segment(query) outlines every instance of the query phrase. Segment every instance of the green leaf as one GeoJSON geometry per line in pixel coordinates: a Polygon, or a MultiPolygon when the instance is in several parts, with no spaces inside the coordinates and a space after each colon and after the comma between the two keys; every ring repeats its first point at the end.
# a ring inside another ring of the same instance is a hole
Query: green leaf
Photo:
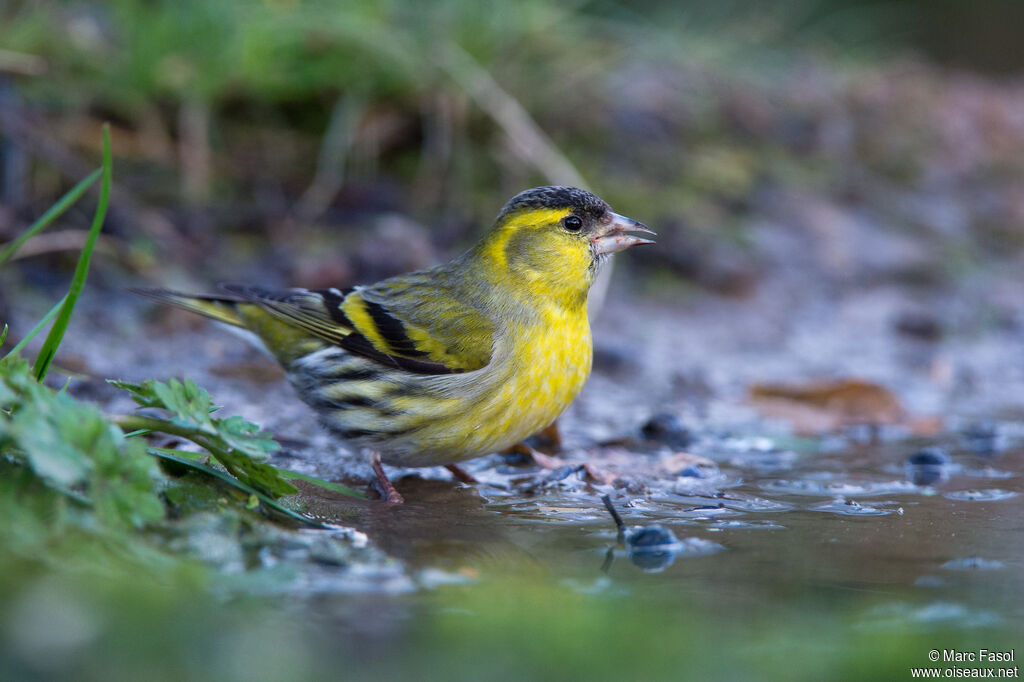
{"type": "Polygon", "coordinates": [[[207,392],[199,388],[191,379],[186,379],[184,383],[172,378],[166,384],[156,381],[148,382],[155,397],[160,402],[156,405],[173,412],[172,422],[183,426],[194,428],[209,434],[217,434],[217,429],[209,415],[215,409],[207,392]]]}
{"type": "Polygon", "coordinates": [[[343,485],[291,470],[278,468],[278,470],[281,476],[287,480],[302,480],[327,490],[351,496],[365,498],[364,494],[343,485]]]}
{"type": "Polygon", "coordinates": [[[128,382],[108,379],[106,382],[113,386],[130,392],[131,396],[136,403],[143,407],[161,407],[162,403],[153,390],[152,386],[154,382],[150,380],[145,381],[141,384],[136,384],[128,382]]]}
{"type": "Polygon", "coordinates": [[[230,447],[255,459],[264,459],[272,453],[280,449],[280,445],[274,440],[271,434],[260,430],[256,424],[249,422],[238,416],[233,416],[222,420],[218,420],[217,429],[219,435],[230,447]]]}
{"type": "Polygon", "coordinates": [[[187,438],[204,448],[234,476],[244,483],[271,496],[289,495],[299,491],[276,468],[264,461],[270,454],[280,448],[269,433],[261,431],[258,425],[236,416],[221,419],[211,416],[215,410],[209,394],[188,378],[183,382],[172,378],[168,382],[148,381],[138,384],[111,380],[111,384],[129,391],[137,403],[145,407],[165,409],[171,414],[169,420],[139,418],[123,420],[121,425],[133,430],[146,429],[171,433],[187,438]]]}
{"type": "Polygon", "coordinates": [[[265,494],[251,487],[228,474],[183,456],[167,449],[150,449],[149,451],[153,456],[170,461],[194,470],[200,471],[242,491],[256,496],[266,506],[299,522],[314,528],[329,528],[324,524],[313,520],[299,513],[280,504],[265,494]]]}
{"type": "Polygon", "coordinates": [[[45,377],[65,333],[78,298],[83,289],[88,272],[92,254],[106,215],[109,199],[112,180],[112,160],[109,123],[103,125],[103,160],[100,193],[92,224],[79,258],[69,291],[57,317],[47,336],[37,357],[34,367],[34,373],[39,382],[45,377]]]}
{"type": "MultiPolygon", "coordinates": [[[[43,401],[31,400],[22,405],[6,425],[9,434],[23,453],[27,463],[37,475],[59,490],[68,490],[86,483],[94,466],[94,461],[81,450],[81,443],[96,437],[92,432],[94,425],[88,421],[76,423],[83,415],[66,405],[47,404],[43,401]]],[[[106,447],[108,443],[96,443],[95,447],[106,447]]]]}
{"type": "Polygon", "coordinates": [[[92,506],[100,523],[109,528],[128,526],[140,527],[163,517],[164,509],[155,489],[158,473],[142,442],[127,440],[121,431],[107,421],[95,406],[80,402],[67,394],[54,391],[36,381],[26,361],[17,356],[0,360],[0,437],[0,450],[10,459],[27,467],[47,486],[75,500],[92,506]]]}
{"type": "Polygon", "coordinates": [[[221,455],[216,455],[219,461],[242,481],[273,496],[290,495],[298,492],[297,488],[282,477],[276,467],[264,462],[258,462],[237,451],[232,450],[221,455]]]}

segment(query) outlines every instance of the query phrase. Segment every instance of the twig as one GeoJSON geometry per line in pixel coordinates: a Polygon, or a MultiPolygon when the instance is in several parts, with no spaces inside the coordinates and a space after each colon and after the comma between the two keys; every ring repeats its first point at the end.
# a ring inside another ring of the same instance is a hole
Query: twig
{"type": "Polygon", "coordinates": [[[418,203],[427,203],[422,200],[428,198],[444,201],[445,180],[448,176],[457,131],[464,134],[465,117],[461,115],[466,107],[465,96],[454,97],[451,93],[438,92],[432,94],[421,102],[421,115],[423,119],[423,136],[418,167],[412,183],[414,196],[419,198],[418,203]]]}
{"type": "Polygon", "coordinates": [[[343,185],[346,161],[354,142],[356,125],[365,107],[362,97],[340,96],[335,104],[318,155],[316,172],[313,181],[297,202],[296,207],[296,214],[305,221],[314,221],[322,215],[343,185]]]}
{"type": "Polygon", "coordinates": [[[586,188],[587,184],[581,174],[543,131],[517,99],[504,90],[484,68],[457,44],[449,42],[444,51],[441,67],[507,134],[522,156],[544,174],[550,182],[586,188]]]}
{"type": "MultiPolygon", "coordinates": [[[[444,51],[441,68],[504,130],[523,158],[536,167],[551,183],[570,185],[586,189],[589,185],[572,163],[543,131],[518,100],[510,94],[470,55],[457,44],[449,43],[444,51]]],[[[590,290],[587,309],[595,316],[603,306],[611,277],[613,262],[607,261],[590,290]]]]}
{"type": "MultiPolygon", "coordinates": [[[[87,230],[76,229],[56,231],[38,235],[21,247],[9,260],[13,261],[50,253],[64,251],[80,251],[87,239],[89,234],[87,230]]],[[[107,235],[100,235],[97,240],[96,251],[111,256],[119,256],[123,246],[117,239],[107,235]]]]}
{"type": "Polygon", "coordinates": [[[0,72],[29,76],[36,76],[44,74],[47,70],[48,66],[47,61],[43,58],[35,55],[0,49],[0,72]]]}
{"type": "Polygon", "coordinates": [[[624,542],[625,536],[625,525],[613,504],[608,493],[601,496],[601,500],[605,507],[612,517],[617,527],[617,541],[620,543],[624,542]]]}
{"type": "Polygon", "coordinates": [[[182,193],[187,200],[195,202],[205,201],[210,196],[212,172],[211,151],[209,142],[211,113],[209,103],[198,97],[186,99],[181,105],[179,111],[179,153],[181,168],[182,193]]]}

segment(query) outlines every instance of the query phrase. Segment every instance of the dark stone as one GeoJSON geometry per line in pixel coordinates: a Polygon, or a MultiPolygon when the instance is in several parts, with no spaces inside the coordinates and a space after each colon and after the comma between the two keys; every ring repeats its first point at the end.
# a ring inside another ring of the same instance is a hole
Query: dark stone
{"type": "Polygon", "coordinates": [[[943,449],[932,447],[920,450],[910,455],[907,460],[908,464],[916,466],[939,466],[948,465],[951,461],[949,456],[943,449]]]}
{"type": "Polygon", "coordinates": [[[659,525],[650,525],[638,529],[629,535],[628,542],[631,552],[642,552],[647,551],[647,548],[656,548],[659,552],[664,551],[664,546],[669,545],[677,544],[678,540],[672,531],[659,525]]]}
{"type": "Polygon", "coordinates": [[[914,485],[921,486],[927,486],[943,482],[948,479],[951,460],[948,454],[942,449],[933,447],[920,450],[910,455],[907,459],[907,476],[914,485]]]}
{"type": "Polygon", "coordinates": [[[961,433],[968,447],[975,453],[979,455],[991,455],[1002,449],[1003,443],[997,425],[991,422],[975,422],[963,429],[961,433]]]}
{"type": "Polygon", "coordinates": [[[895,327],[898,332],[904,335],[926,341],[933,342],[940,341],[944,334],[944,329],[941,321],[931,314],[923,312],[904,312],[898,316],[895,322],[895,327]]]}
{"type": "Polygon", "coordinates": [[[641,435],[647,440],[660,442],[677,449],[682,449],[691,445],[695,439],[691,433],[676,414],[670,413],[657,413],[641,427],[641,435]]]}

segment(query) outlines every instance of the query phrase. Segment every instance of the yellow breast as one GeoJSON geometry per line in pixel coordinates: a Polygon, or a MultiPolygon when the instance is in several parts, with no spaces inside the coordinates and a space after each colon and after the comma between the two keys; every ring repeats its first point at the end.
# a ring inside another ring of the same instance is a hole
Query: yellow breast
{"type": "Polygon", "coordinates": [[[530,323],[512,324],[502,342],[503,352],[497,353],[491,364],[478,372],[450,375],[442,380],[443,391],[436,392],[426,401],[423,397],[396,399],[394,405],[408,411],[410,432],[407,437],[393,441],[381,448],[383,462],[408,466],[426,466],[453,462],[503,450],[551,424],[575,399],[589,376],[592,362],[592,341],[585,307],[577,313],[551,307],[530,323]],[[447,382],[459,382],[458,396],[452,395],[447,382]]]}
{"type": "Polygon", "coordinates": [[[512,331],[515,336],[514,351],[509,361],[505,380],[494,386],[479,412],[480,445],[486,450],[506,447],[525,438],[550,424],[570,405],[584,385],[591,371],[592,347],[589,325],[585,309],[578,314],[555,310],[545,311],[542,324],[518,327],[512,331]]]}

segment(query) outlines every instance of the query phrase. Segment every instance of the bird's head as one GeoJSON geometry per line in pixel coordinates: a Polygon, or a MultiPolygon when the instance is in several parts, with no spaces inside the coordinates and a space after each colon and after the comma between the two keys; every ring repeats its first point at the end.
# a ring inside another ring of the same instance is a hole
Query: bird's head
{"type": "Polygon", "coordinates": [[[477,254],[488,262],[488,267],[511,279],[510,285],[538,296],[549,296],[564,302],[585,304],[587,294],[600,266],[611,254],[639,244],[651,244],[651,240],[627,234],[636,231],[653,234],[644,224],[614,213],[606,202],[593,194],[577,188],[558,186],[546,186],[526,190],[509,200],[498,215],[493,228],[477,248],[477,254]]]}

